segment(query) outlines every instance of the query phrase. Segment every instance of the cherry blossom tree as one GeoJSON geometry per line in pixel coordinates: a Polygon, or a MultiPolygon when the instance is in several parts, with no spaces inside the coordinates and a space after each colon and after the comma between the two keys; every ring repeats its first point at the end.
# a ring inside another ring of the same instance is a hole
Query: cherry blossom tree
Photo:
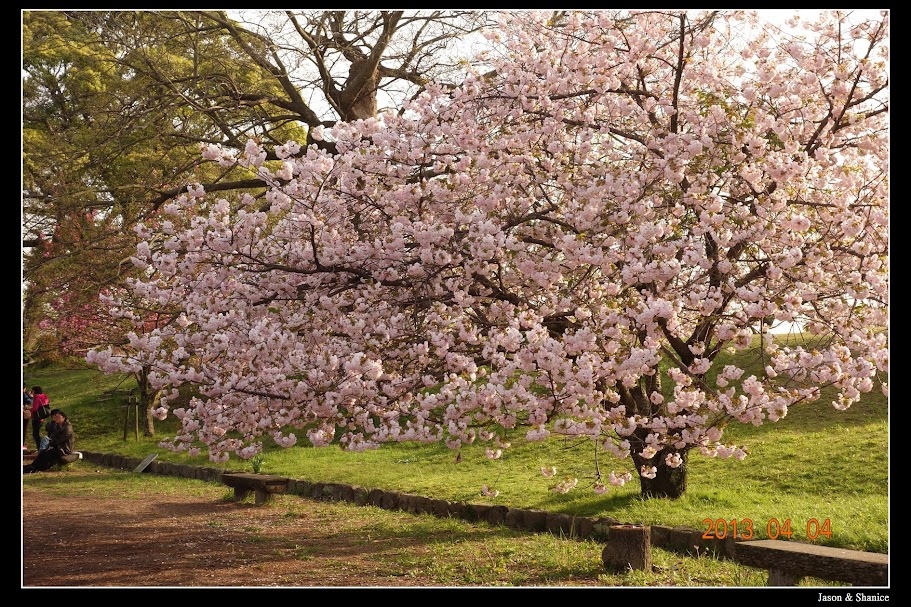
{"type": "MultiPolygon", "coordinates": [[[[129,331],[142,334],[154,331],[172,321],[174,316],[171,311],[136,299],[132,293],[110,277],[111,259],[103,254],[70,260],[54,271],[41,272],[41,279],[29,283],[28,295],[38,300],[38,304],[23,308],[30,324],[40,346],[37,352],[43,360],[78,359],[85,356],[93,348],[110,347],[124,354],[131,354],[126,336],[129,331]],[[73,279],[77,262],[82,272],[91,276],[83,281],[73,279]]],[[[148,375],[151,368],[147,365],[131,368],[130,373],[135,380],[138,401],[145,414],[144,432],[150,437],[155,433],[155,418],[152,412],[158,391],[150,386],[148,375]]],[[[59,248],[47,254],[65,258],[65,251],[61,254],[62,243],[72,243],[74,250],[85,249],[82,241],[93,236],[93,232],[57,235],[70,224],[58,223],[55,238],[40,242],[43,249],[59,248]]],[[[126,258],[121,265],[124,271],[138,272],[126,258]]],[[[146,225],[153,226],[154,217],[149,217],[146,225]]],[[[83,225],[92,225],[89,220],[83,225]]]]}
{"type": "MultiPolygon", "coordinates": [[[[266,438],[290,447],[303,435],[316,447],[337,441],[346,449],[362,451],[393,441],[443,442],[453,449],[475,441],[489,441],[488,457],[498,458],[516,436],[535,441],[558,435],[588,438],[599,452],[633,460],[644,496],[676,497],[685,493],[688,454],[742,459],[747,452],[723,438],[727,424],[776,422],[794,408],[833,392],[832,406],[844,410],[877,385],[885,392],[888,367],[888,14],[866,22],[835,11],[812,23],[775,28],[747,13],[625,12],[505,13],[476,72],[457,88],[431,85],[400,112],[313,129],[311,137],[333,142],[337,153],[292,142],[278,148],[276,163],[252,140],[242,155],[210,145],[203,156],[226,166],[254,167],[269,189],[264,199],[212,197],[196,185],[164,208],[168,218],[159,231],[139,226],[143,239],[165,238],[162,248],[141,244],[134,259],[147,278],[132,282],[133,295],[180,311],[174,324],[130,337],[134,355],[99,349],[88,358],[109,370],[149,365],[152,384],[173,389],[191,383],[202,396],[173,411],[164,397],[158,414],[178,416],[183,430],[167,444],[178,450],[207,448],[213,461],[256,455],[266,438]],[[769,330],[780,322],[800,325],[802,341],[777,343],[769,330]],[[757,371],[732,363],[726,352],[754,350],[761,361],[757,371]]],[[[598,494],[632,478],[597,467],[591,484],[598,494]]],[[[566,492],[578,482],[570,478],[554,488],[566,492]]]]}
{"type": "MultiPolygon", "coordinates": [[[[93,300],[74,302],[73,299],[81,295],[77,290],[65,290],[58,296],[50,300],[45,308],[45,315],[37,324],[39,330],[54,335],[57,351],[64,357],[82,357],[93,348],[108,347],[127,356],[133,354],[125,334],[130,331],[141,334],[155,331],[174,320],[170,313],[133,302],[131,293],[116,287],[108,287],[93,300]]],[[[153,412],[160,391],[150,385],[149,374],[152,369],[150,365],[131,366],[129,373],[136,382],[135,393],[138,404],[144,414],[144,433],[148,436],[155,435],[155,416],[153,412]]]]}

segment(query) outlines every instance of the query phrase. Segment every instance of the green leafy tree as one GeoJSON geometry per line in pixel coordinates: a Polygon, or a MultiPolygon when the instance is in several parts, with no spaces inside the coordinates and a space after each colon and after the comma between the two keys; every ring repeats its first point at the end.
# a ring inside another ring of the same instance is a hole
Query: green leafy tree
{"type": "Polygon", "coordinates": [[[67,312],[60,301],[76,310],[92,305],[102,290],[117,286],[134,271],[128,260],[137,242],[131,227],[154,218],[161,206],[192,182],[204,183],[207,191],[245,190],[260,196],[266,191],[251,171],[220,168],[200,160],[199,148],[213,143],[241,150],[251,138],[264,146],[275,159],[274,146],[289,140],[306,141],[312,127],[374,115],[381,99],[390,103],[418,90],[431,77],[440,80],[460,69],[448,50],[457,38],[478,28],[485,18],[481,13],[453,11],[249,11],[230,16],[222,11],[26,11],[23,15],[23,199],[24,359],[47,358],[59,350],[55,334],[39,327],[67,312]]]}

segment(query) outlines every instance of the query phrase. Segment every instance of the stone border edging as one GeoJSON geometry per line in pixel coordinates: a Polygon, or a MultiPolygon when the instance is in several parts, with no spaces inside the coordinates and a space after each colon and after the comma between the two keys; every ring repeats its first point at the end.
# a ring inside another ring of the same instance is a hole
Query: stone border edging
{"type": "MultiPolygon", "coordinates": [[[[609,517],[590,517],[515,508],[499,505],[475,504],[456,502],[393,491],[366,488],[361,486],[290,479],[286,493],[323,501],[344,501],[360,506],[369,505],[389,510],[397,510],[414,514],[430,514],[440,517],[451,517],[473,522],[485,522],[491,525],[502,525],[518,530],[533,532],[547,532],[560,537],[574,539],[589,539],[601,542],[608,541],[609,527],[613,525],[632,524],[609,517]]],[[[733,558],[736,541],[732,538],[704,539],[702,531],[690,528],[653,525],[651,529],[651,545],[672,551],[690,554],[702,554],[711,553],[722,558],[733,558]]],[[[142,473],[188,478],[219,483],[225,470],[153,460],[142,473]]],[[[124,470],[134,470],[143,460],[116,454],[82,451],[83,461],[124,470]]]]}

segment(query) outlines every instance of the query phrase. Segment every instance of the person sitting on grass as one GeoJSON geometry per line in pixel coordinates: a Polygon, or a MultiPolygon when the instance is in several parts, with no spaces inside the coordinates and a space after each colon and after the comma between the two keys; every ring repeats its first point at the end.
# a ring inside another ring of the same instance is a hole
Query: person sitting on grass
{"type": "Polygon", "coordinates": [[[60,410],[54,409],[51,414],[45,426],[45,436],[42,435],[38,451],[42,451],[48,448],[50,439],[54,429],[58,425],[54,417],[54,412],[60,410]]]}
{"type": "Polygon", "coordinates": [[[23,467],[23,473],[32,473],[47,470],[61,462],[63,456],[73,452],[75,440],[73,428],[66,414],[61,409],[54,409],[51,413],[51,418],[54,423],[50,430],[47,447],[41,450],[32,463],[23,467]]]}

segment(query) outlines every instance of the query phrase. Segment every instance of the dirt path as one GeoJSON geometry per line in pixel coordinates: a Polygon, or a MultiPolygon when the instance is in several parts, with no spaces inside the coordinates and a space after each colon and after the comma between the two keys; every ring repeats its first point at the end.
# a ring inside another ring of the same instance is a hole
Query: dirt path
{"type": "MultiPolygon", "coordinates": [[[[471,584],[462,571],[481,565],[475,548],[514,532],[460,522],[457,530],[427,526],[414,514],[361,507],[343,502],[323,502],[292,495],[275,495],[270,503],[257,507],[251,499],[240,503],[230,500],[230,490],[223,485],[190,481],[186,492],[156,491],[153,485],[130,486],[98,477],[111,474],[86,467],[59,473],[52,483],[23,481],[22,506],[29,522],[22,527],[22,587],[318,587],[327,588],[400,587],[441,588],[471,584]]],[[[598,586],[598,568],[581,575],[555,575],[537,562],[525,562],[518,546],[509,566],[548,586],[598,586]]]]}
{"type": "Polygon", "coordinates": [[[224,487],[213,487],[211,497],[166,495],[147,499],[83,496],[61,498],[52,492],[23,488],[23,509],[34,523],[23,525],[23,586],[103,586],[124,587],[149,586],[375,586],[432,585],[434,580],[403,576],[401,568],[389,569],[385,542],[375,542],[346,527],[344,510],[354,506],[304,500],[291,496],[278,496],[266,507],[223,501],[224,487]]]}

